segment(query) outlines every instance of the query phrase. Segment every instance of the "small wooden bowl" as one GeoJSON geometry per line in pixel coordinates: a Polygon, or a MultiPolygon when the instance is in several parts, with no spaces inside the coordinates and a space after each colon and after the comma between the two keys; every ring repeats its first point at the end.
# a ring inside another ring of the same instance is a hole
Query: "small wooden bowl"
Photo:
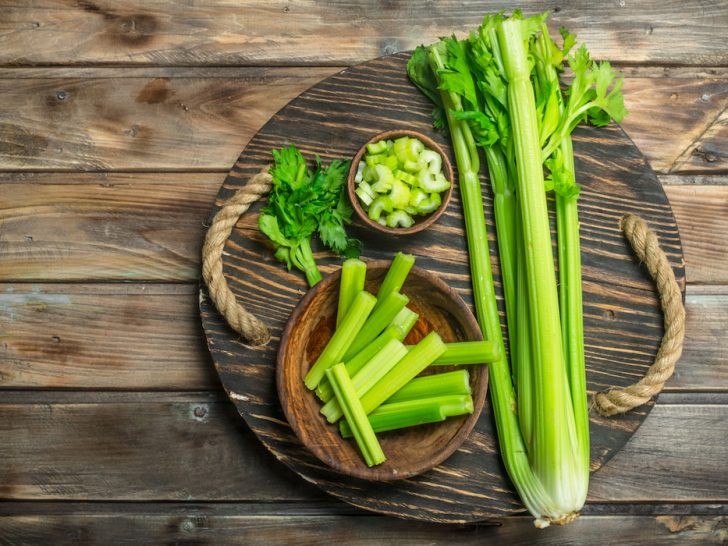
{"type": "Polygon", "coordinates": [[[347,191],[354,210],[363,223],[375,230],[392,235],[408,235],[422,231],[434,223],[443,213],[449,204],[453,190],[454,184],[453,168],[448,156],[439,145],[428,136],[411,130],[391,130],[376,135],[362,146],[352,161],[347,182],[347,191]],[[442,158],[443,175],[450,181],[450,188],[441,195],[442,202],[439,208],[425,216],[414,216],[415,223],[408,228],[392,228],[383,226],[369,218],[366,212],[362,207],[358,197],[355,192],[356,188],[355,178],[358,166],[367,149],[367,145],[375,143],[381,140],[395,139],[404,136],[419,139],[426,147],[438,153],[442,158]]]}
{"type": "MultiPolygon", "coordinates": [[[[294,310],[282,335],[278,354],[276,375],[278,392],[283,410],[290,425],[302,444],[323,462],[343,474],[369,480],[393,480],[407,478],[424,472],[443,462],[461,445],[473,428],[484,405],[488,378],[486,366],[469,366],[474,410],[472,414],[447,419],[442,422],[377,434],[387,459],[386,463],[370,468],[366,466],[354,441],[342,439],[337,426],[329,424],[319,412],[322,405],[314,393],[305,387],[303,378],[330,338],[334,330],[341,270],[339,269],[310,290],[294,310]]],[[[416,343],[434,329],[446,342],[482,339],[476,320],[463,300],[438,277],[414,266],[402,290],[410,299],[408,307],[420,314],[420,319],[404,342],[408,344],[416,343]]],[[[389,261],[368,262],[366,289],[375,294],[389,267],[389,261]]],[[[453,366],[429,367],[423,374],[450,371],[453,366]]]]}

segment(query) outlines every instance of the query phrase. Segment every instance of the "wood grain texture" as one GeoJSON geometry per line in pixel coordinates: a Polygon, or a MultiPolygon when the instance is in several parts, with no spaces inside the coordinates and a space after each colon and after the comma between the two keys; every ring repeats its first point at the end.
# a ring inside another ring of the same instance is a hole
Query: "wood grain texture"
{"type": "MultiPolygon", "coordinates": [[[[151,4],[140,0],[35,0],[5,9],[2,24],[4,42],[0,62],[7,64],[145,63],[186,65],[213,64],[349,64],[411,48],[462,28],[462,33],[477,27],[485,13],[523,7],[523,2],[429,1],[423,10],[404,2],[346,1],[255,2],[250,0],[234,3],[205,1],[181,4],[171,0],[160,0],[151,4]]],[[[728,22],[728,9],[722,1],[708,6],[696,0],[654,2],[593,4],[585,1],[548,2],[540,1],[528,3],[528,12],[553,11],[551,23],[555,30],[562,24],[583,39],[597,58],[638,62],[728,65],[728,55],[722,44],[728,22]]]]}
{"type": "MultiPolygon", "coordinates": [[[[104,68],[0,69],[0,91],[5,105],[0,115],[0,170],[229,170],[242,148],[265,121],[291,99],[318,81],[340,70],[333,68],[278,68],[150,68],[118,69],[104,68]]],[[[624,128],[658,172],[669,172],[684,154],[693,151],[692,142],[704,133],[728,103],[728,70],[663,70],[656,74],[652,68],[628,68],[623,90],[630,113],[623,122],[624,128]]],[[[725,159],[690,166],[691,171],[724,169],[725,159]]],[[[720,157],[720,140],[715,140],[713,154],[720,157]]]]}
{"type": "MultiPolygon", "coordinates": [[[[277,342],[286,319],[306,288],[297,272],[287,272],[275,262],[258,228],[255,214],[247,213],[227,243],[224,264],[231,289],[248,308],[271,327],[273,340],[266,348],[247,348],[229,331],[204,295],[201,299],[203,321],[211,353],[224,387],[251,428],[280,460],[327,491],[358,506],[404,517],[454,522],[509,514],[522,509],[503,473],[488,405],[472,434],[452,457],[431,473],[384,486],[343,477],[316,460],[298,442],[285,422],[275,393],[274,374],[277,342]]],[[[684,282],[679,236],[666,198],[656,178],[637,149],[618,127],[578,129],[574,136],[576,167],[583,189],[580,199],[587,381],[590,391],[634,383],[653,361],[662,332],[662,319],[652,281],[636,265],[617,226],[623,213],[636,212],[656,229],[681,286],[684,282]]],[[[407,54],[374,60],[331,77],[307,91],[276,114],[249,143],[226,180],[218,197],[224,199],[269,161],[269,149],[295,141],[305,154],[319,153],[324,160],[351,155],[376,132],[405,127],[427,133],[431,123],[429,102],[408,82],[404,70],[407,54]]],[[[397,249],[417,255],[419,267],[436,272],[468,302],[472,302],[466,244],[458,190],[454,192],[449,210],[430,230],[409,238],[370,237],[366,231],[354,230],[364,241],[365,257],[388,260],[397,249]]],[[[649,410],[649,405],[614,419],[592,418],[592,469],[598,468],[629,439],[649,410]]],[[[339,262],[319,253],[323,271],[330,272],[339,262]]],[[[490,214],[491,256],[497,256],[490,214]]],[[[490,212],[489,189],[483,180],[486,210],[490,212]]],[[[449,146],[440,134],[432,136],[448,150],[449,146]]],[[[494,257],[495,280],[499,283],[497,261],[494,257]]]]}
{"type": "MultiPolygon", "coordinates": [[[[66,284],[2,284],[0,288],[0,387],[11,389],[27,388],[42,389],[50,388],[111,390],[217,390],[219,385],[199,322],[197,285],[102,284],[90,285],[66,284]]],[[[675,373],[666,386],[667,392],[728,391],[728,329],[728,294],[696,293],[695,287],[688,284],[686,298],[687,322],[685,347],[675,373]]]]}
{"type": "Polygon", "coordinates": [[[520,516],[509,518],[500,524],[447,525],[405,521],[373,515],[343,513],[335,507],[312,507],[307,510],[299,506],[242,504],[199,504],[192,506],[181,504],[109,505],[93,506],[70,503],[41,503],[27,504],[8,503],[0,516],[0,541],[20,545],[57,542],[63,536],[67,541],[101,544],[191,543],[224,545],[233,544],[276,546],[323,543],[358,546],[378,546],[382,544],[413,545],[480,545],[484,543],[505,543],[515,546],[535,544],[552,545],[595,543],[607,545],[724,544],[727,538],[728,518],[724,515],[673,515],[639,516],[582,515],[573,525],[552,528],[545,532],[534,528],[530,517],[520,516]]]}
{"type": "MultiPolygon", "coordinates": [[[[199,278],[200,256],[199,248],[204,235],[206,218],[225,174],[215,173],[0,173],[3,197],[0,201],[0,252],[3,256],[1,268],[3,281],[154,281],[193,281],[199,278]]],[[[728,201],[728,176],[685,176],[665,175],[660,178],[676,218],[685,250],[687,283],[728,284],[728,279],[728,216],[725,212],[728,201]]]]}
{"type": "MultiPolygon", "coordinates": [[[[4,463],[0,468],[0,496],[6,500],[148,501],[301,501],[301,507],[314,500],[329,499],[275,461],[236,416],[234,407],[219,395],[197,393],[41,393],[5,392],[0,407],[1,454],[4,463]]],[[[638,432],[614,459],[593,475],[589,502],[644,503],[728,503],[728,476],[724,471],[728,448],[723,440],[728,432],[728,406],[723,404],[682,405],[669,403],[670,395],[664,395],[638,432]],[[675,438],[692,439],[676,446],[675,438]]],[[[476,488],[470,502],[489,491],[476,488]]],[[[457,476],[448,477],[453,486],[460,481],[457,476]]],[[[437,470],[425,475],[437,481],[437,470]]],[[[476,519],[488,519],[485,511],[476,519]]]]}
{"type": "Polygon", "coordinates": [[[728,168],[728,124],[728,106],[726,106],[719,115],[714,118],[711,123],[678,159],[673,170],[677,172],[725,172],[728,168]]]}

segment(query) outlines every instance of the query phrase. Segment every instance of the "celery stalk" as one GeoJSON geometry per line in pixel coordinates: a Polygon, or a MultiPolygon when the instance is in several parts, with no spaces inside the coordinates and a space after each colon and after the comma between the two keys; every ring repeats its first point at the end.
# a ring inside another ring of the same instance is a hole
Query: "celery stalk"
{"type": "Polygon", "coordinates": [[[405,295],[398,292],[391,292],[387,294],[382,302],[372,310],[370,315],[353,340],[343,356],[342,360],[345,361],[349,360],[370,343],[389,325],[396,316],[409,302],[409,298],[405,295]]]}
{"type": "Polygon", "coordinates": [[[366,463],[370,467],[384,462],[386,458],[383,452],[359,399],[356,395],[354,388],[343,364],[338,364],[327,370],[326,374],[333,388],[336,398],[343,409],[344,414],[366,463]]]}
{"type": "Polygon", "coordinates": [[[376,302],[376,297],[362,290],[355,298],[340,325],[336,330],[326,346],[305,377],[304,381],[307,387],[312,390],[316,388],[323,377],[328,368],[341,362],[345,353],[349,348],[352,342],[367,320],[376,302]]]}
{"type": "Polygon", "coordinates": [[[405,307],[392,319],[391,326],[394,326],[400,329],[404,334],[402,338],[403,340],[415,325],[419,319],[419,315],[407,307],[405,307]]]}
{"type": "Polygon", "coordinates": [[[415,261],[415,257],[410,254],[405,254],[399,251],[393,259],[386,275],[381,284],[377,294],[378,302],[376,308],[383,304],[389,294],[396,292],[400,292],[403,285],[415,261]]]}
{"type": "MultiPolygon", "coordinates": [[[[401,342],[395,339],[391,340],[378,352],[351,378],[357,397],[361,397],[367,392],[400,361],[407,351],[401,342]]],[[[330,423],[335,423],[343,414],[343,410],[336,398],[330,400],[321,408],[320,413],[324,415],[330,423]]]]}
{"type": "MultiPolygon", "coordinates": [[[[442,421],[449,417],[473,413],[473,401],[471,396],[466,394],[417,399],[393,403],[387,403],[380,406],[367,417],[375,433],[382,432],[442,421]]],[[[353,437],[353,433],[347,421],[342,420],[339,425],[341,435],[345,438],[353,437]]]]}
{"type": "Polygon", "coordinates": [[[339,326],[350,306],[356,297],[358,293],[364,290],[364,286],[366,274],[366,264],[362,261],[354,257],[343,262],[341,273],[336,325],[339,326]]]}
{"type": "Polygon", "coordinates": [[[469,342],[454,342],[446,343],[446,351],[432,363],[432,366],[449,365],[461,365],[484,364],[495,361],[499,358],[498,350],[492,341],[471,341],[469,342]]]}
{"type": "Polygon", "coordinates": [[[416,377],[406,384],[386,401],[387,404],[409,400],[442,396],[449,395],[458,395],[471,394],[470,380],[468,371],[464,369],[438,374],[434,374],[420,377],[416,377]]]}
{"type": "Polygon", "coordinates": [[[383,377],[361,397],[361,402],[366,414],[370,413],[417,375],[445,351],[445,346],[437,332],[431,332],[410,351],[383,377]]]}

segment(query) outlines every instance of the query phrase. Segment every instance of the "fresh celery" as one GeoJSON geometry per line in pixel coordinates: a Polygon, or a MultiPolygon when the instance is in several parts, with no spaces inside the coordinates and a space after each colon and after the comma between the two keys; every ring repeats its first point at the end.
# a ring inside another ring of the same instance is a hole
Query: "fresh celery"
{"type": "Polygon", "coordinates": [[[344,355],[368,318],[376,302],[376,297],[362,290],[355,298],[341,323],[318,358],[305,377],[304,381],[307,387],[312,390],[316,388],[323,377],[328,368],[341,362],[344,355]]]}
{"type": "Polygon", "coordinates": [[[375,308],[381,306],[389,294],[393,292],[400,292],[403,285],[415,261],[415,257],[410,254],[405,254],[399,251],[393,259],[377,293],[378,302],[375,308]]]}
{"type": "Polygon", "coordinates": [[[469,342],[454,342],[446,343],[446,351],[432,363],[432,366],[447,365],[460,365],[483,364],[495,361],[499,358],[498,350],[493,342],[489,341],[473,341],[469,342]]]}
{"type": "Polygon", "coordinates": [[[391,325],[400,329],[404,333],[403,340],[410,331],[415,325],[419,319],[419,315],[407,307],[405,307],[393,318],[391,325]]]}
{"type": "MultiPolygon", "coordinates": [[[[425,424],[444,421],[448,417],[473,413],[473,400],[469,394],[426,398],[383,404],[367,416],[375,433],[410,427],[425,424]]],[[[341,434],[345,438],[353,437],[353,433],[347,421],[342,420],[339,425],[341,434]]]]}
{"type": "Polygon", "coordinates": [[[362,396],[361,402],[366,414],[370,413],[417,375],[445,351],[445,345],[436,332],[431,332],[423,339],[396,364],[393,368],[362,396]]]}
{"type": "Polygon", "coordinates": [[[468,371],[464,369],[449,372],[416,377],[406,384],[386,401],[387,404],[408,400],[449,395],[456,395],[471,394],[470,379],[468,371]]]}
{"type": "Polygon", "coordinates": [[[342,359],[345,362],[353,357],[376,338],[392,321],[396,316],[409,302],[409,298],[405,295],[398,292],[390,292],[381,303],[372,310],[369,317],[356,335],[342,359]]]}
{"type": "MultiPolygon", "coordinates": [[[[367,392],[407,354],[407,350],[401,342],[397,340],[391,340],[368,361],[356,374],[352,376],[352,383],[358,397],[362,396],[367,392]]],[[[343,415],[341,406],[336,399],[331,399],[321,408],[320,412],[326,417],[329,422],[334,423],[343,415]]]]}
{"type": "Polygon", "coordinates": [[[359,292],[364,291],[364,286],[366,274],[366,264],[362,261],[353,257],[343,262],[341,273],[336,326],[339,326],[349,308],[359,292]]]}
{"type": "Polygon", "coordinates": [[[354,388],[343,364],[338,364],[327,370],[326,374],[333,388],[336,398],[343,409],[343,413],[366,463],[370,467],[384,462],[386,458],[383,452],[354,388]]]}

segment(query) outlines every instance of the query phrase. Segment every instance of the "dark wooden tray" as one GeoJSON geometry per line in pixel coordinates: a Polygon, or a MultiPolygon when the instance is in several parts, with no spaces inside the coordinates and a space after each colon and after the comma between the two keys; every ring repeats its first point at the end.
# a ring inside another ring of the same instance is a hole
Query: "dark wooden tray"
{"type": "MultiPolygon", "coordinates": [[[[240,302],[271,326],[274,338],[266,348],[250,348],[227,327],[202,290],[200,304],[203,325],[212,356],[224,388],[246,422],[272,454],[304,478],[337,497],[361,508],[408,518],[445,522],[477,521],[523,511],[502,466],[489,402],[470,436],[450,459],[424,475],[383,485],[345,477],[323,465],[301,445],[284,419],[275,389],[275,364],[279,337],[289,315],[307,289],[303,275],[288,271],[274,259],[263,235],[257,230],[257,204],[240,220],[225,248],[224,274],[240,302]]],[[[580,210],[584,290],[584,311],[588,390],[592,391],[633,383],[653,361],[663,331],[658,296],[647,273],[640,267],[619,230],[619,219],[626,211],[640,215],[657,231],[662,245],[672,263],[680,286],[684,286],[683,261],[677,225],[661,185],[638,149],[619,127],[612,125],[603,129],[579,128],[573,135],[578,181],[582,186],[580,210]]],[[[223,184],[214,209],[271,160],[270,149],[294,143],[309,157],[318,153],[324,161],[351,157],[373,134],[390,129],[412,129],[429,134],[451,153],[449,142],[431,130],[431,106],[409,82],[405,74],[406,53],[385,57],[342,71],[308,90],[277,113],[248,144],[223,184]]],[[[353,233],[364,241],[364,257],[388,260],[398,249],[417,255],[417,265],[436,273],[472,305],[470,280],[460,196],[456,188],[448,210],[438,222],[425,232],[405,238],[386,237],[354,226],[353,233]]],[[[628,441],[652,407],[647,405],[624,416],[608,418],[591,415],[592,470],[597,470],[628,441]]],[[[488,180],[482,179],[496,287],[501,292],[488,180]]],[[[316,253],[323,273],[334,271],[341,261],[325,253],[316,253]]]]}

